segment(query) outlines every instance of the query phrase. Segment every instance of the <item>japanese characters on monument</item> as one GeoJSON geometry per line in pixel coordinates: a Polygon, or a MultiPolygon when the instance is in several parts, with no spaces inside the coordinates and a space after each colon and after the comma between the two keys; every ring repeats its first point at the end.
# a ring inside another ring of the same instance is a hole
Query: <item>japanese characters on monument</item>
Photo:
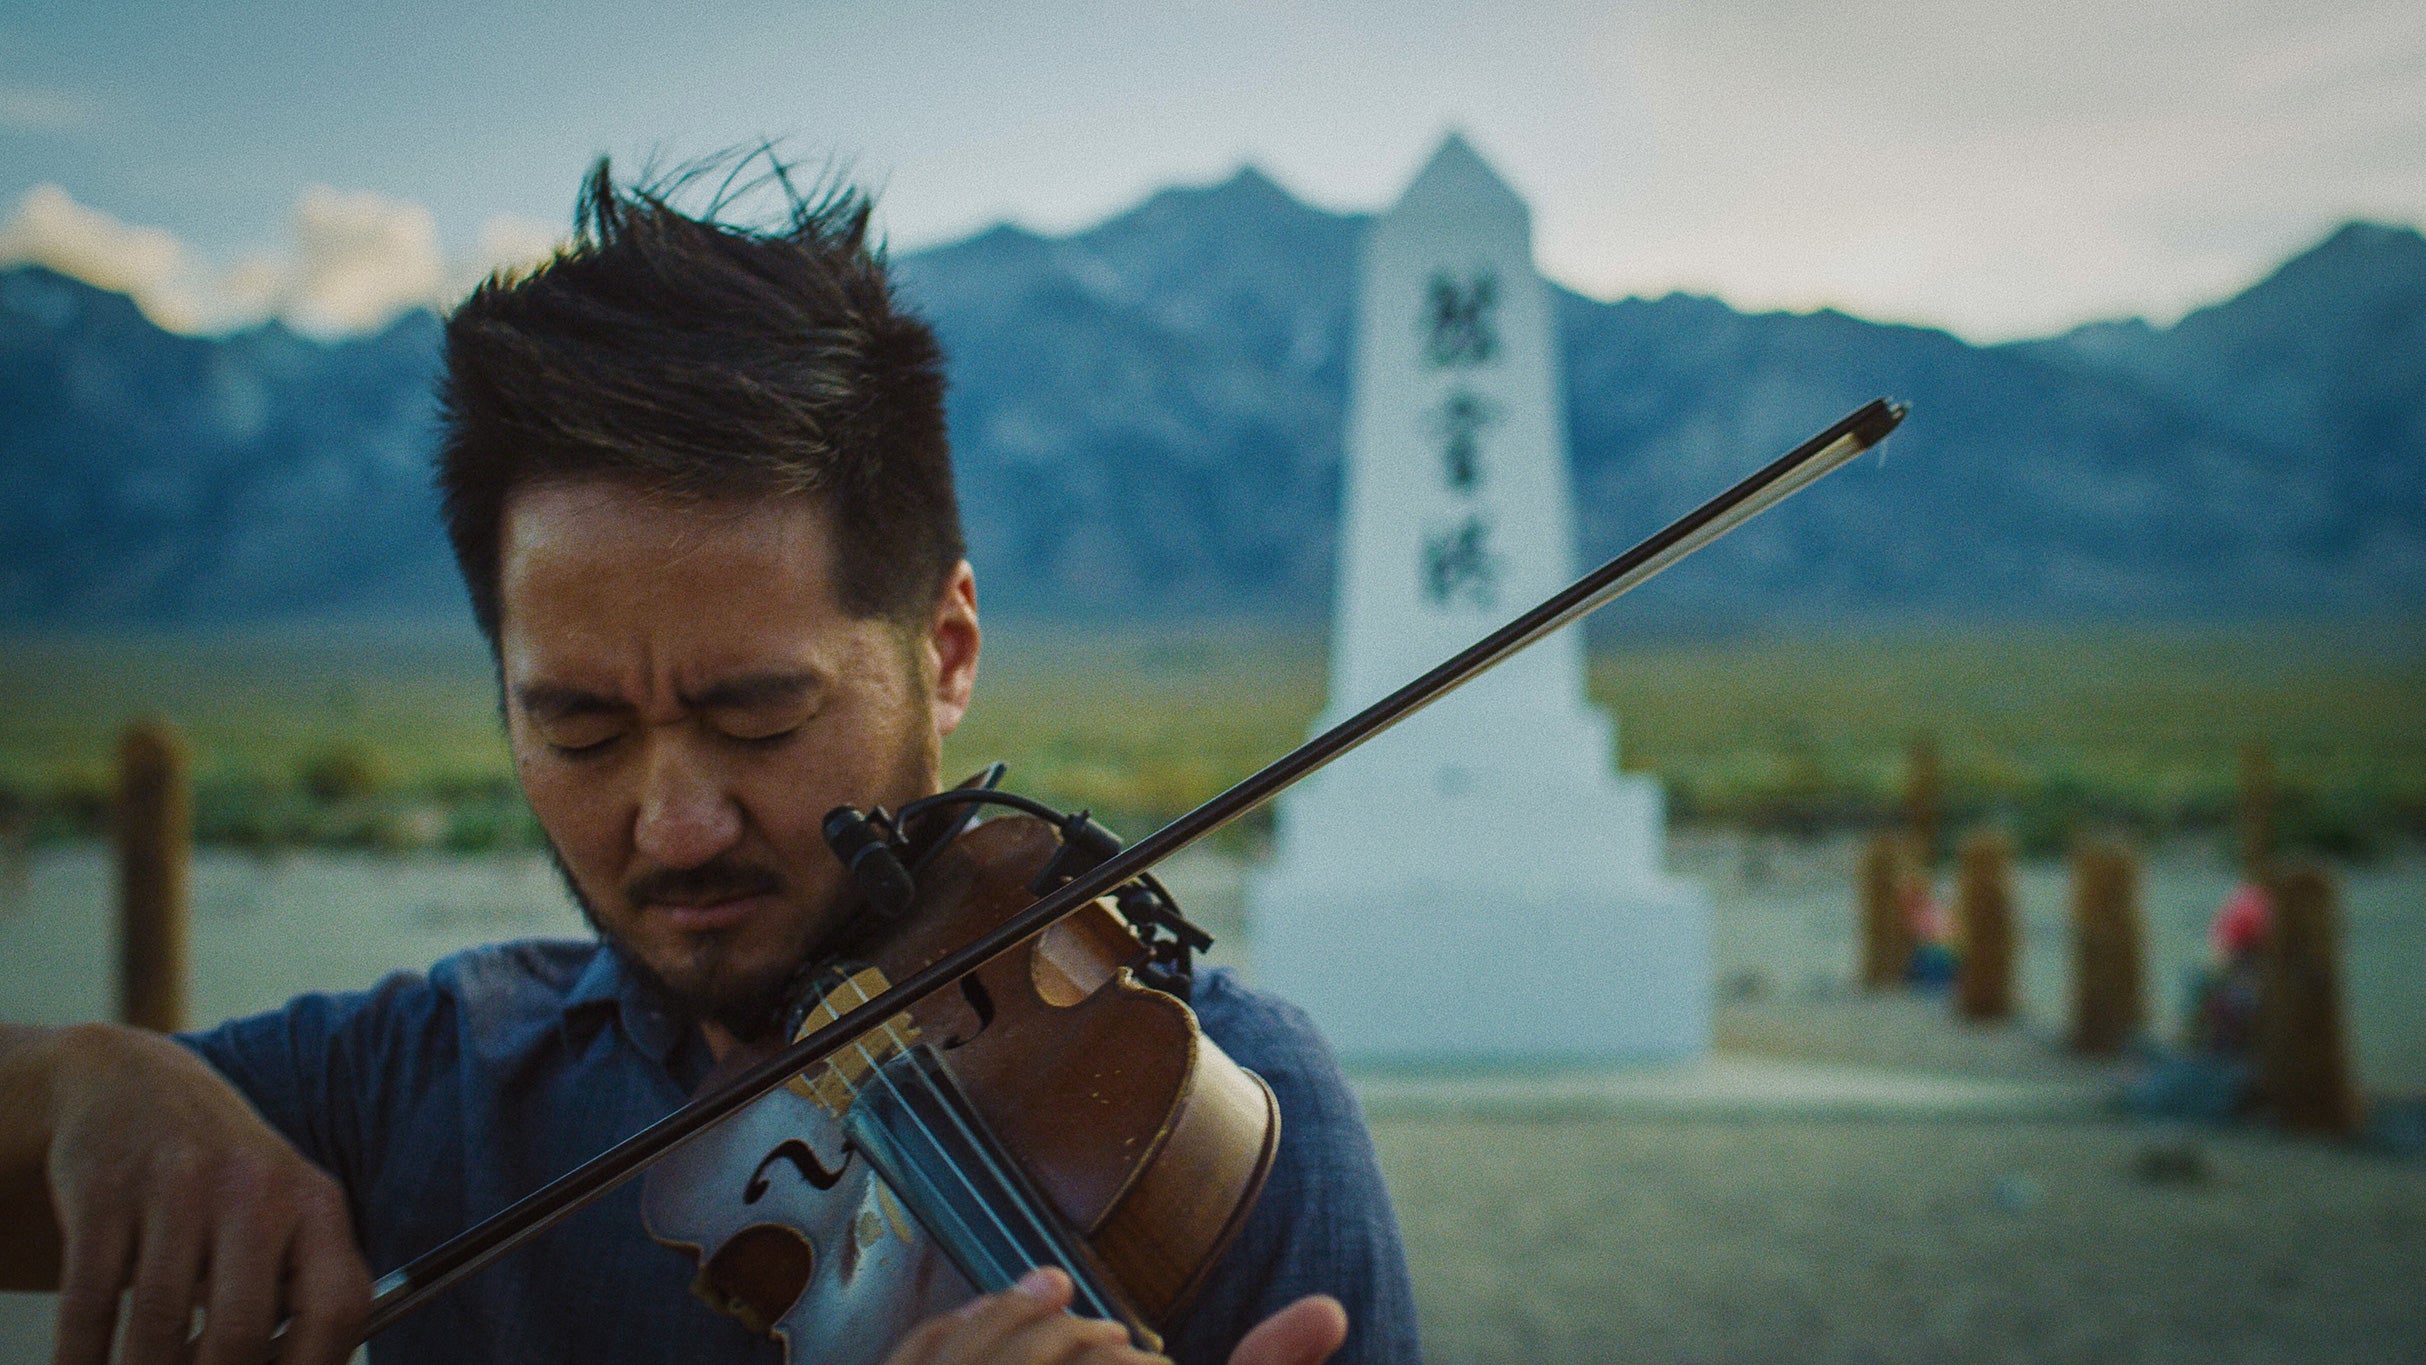
{"type": "MultiPolygon", "coordinates": [[[[1709,915],[1699,888],[1664,876],[1662,797],[1651,779],[1614,774],[1614,723],[1585,702],[1581,636],[1572,630],[1538,644],[1283,797],[1274,859],[1249,885],[1255,979],[1306,1007],[1349,1058],[1622,1058],[1691,1056],[1706,1047],[1709,1009],[1709,915]]],[[[1572,578],[1574,531],[1551,293],[1533,269],[1527,208],[1460,137],[1449,137],[1393,209],[1373,222],[1365,245],[1347,446],[1327,726],[1388,693],[1572,578]]]]}
{"type": "Polygon", "coordinates": [[[1436,605],[1464,604],[1487,612],[1498,605],[1496,586],[1498,558],[1489,546],[1491,523],[1483,500],[1483,438],[1499,408],[1478,390],[1475,372],[1492,365],[1499,353],[1493,315],[1497,299],[1497,276],[1483,269],[1461,280],[1447,270],[1434,274],[1429,282],[1423,322],[1426,334],[1423,353],[1426,364],[1447,377],[1443,395],[1433,409],[1435,436],[1441,448],[1440,474],[1447,489],[1464,504],[1462,512],[1431,530],[1424,539],[1422,570],[1425,594],[1436,605]]]}

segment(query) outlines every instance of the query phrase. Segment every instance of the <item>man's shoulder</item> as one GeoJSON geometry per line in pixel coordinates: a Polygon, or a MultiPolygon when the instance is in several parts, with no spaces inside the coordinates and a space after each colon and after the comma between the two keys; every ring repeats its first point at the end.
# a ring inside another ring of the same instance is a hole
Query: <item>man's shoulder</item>
{"type": "Polygon", "coordinates": [[[411,1036],[451,1032],[462,1023],[475,1038],[496,1038],[519,1032],[533,1022],[556,1019],[583,984],[601,945],[571,940],[524,940],[481,945],[443,957],[425,972],[396,970],[365,990],[304,993],[269,1011],[186,1036],[194,1043],[231,1045],[272,1036],[301,1046],[316,1038],[330,1043],[347,1036],[396,1044],[411,1036]]]}
{"type": "Polygon", "coordinates": [[[533,939],[494,942],[464,949],[437,961],[426,975],[432,990],[460,999],[513,1000],[562,1009],[606,950],[597,940],[533,939]]]}
{"type": "Polygon", "coordinates": [[[1314,1021],[1294,1004],[1248,987],[1232,971],[1217,969],[1201,973],[1190,1000],[1209,1039],[1271,1086],[1282,1116],[1278,1148],[1266,1186],[1239,1237],[1170,1341],[1172,1358],[1185,1362],[1222,1361],[1252,1327],[1307,1293],[1326,1293],[1338,1298],[1349,1312],[1351,1336],[1338,1361],[1400,1362],[1420,1358],[1410,1292],[1394,1216],[1357,1099],[1314,1021]]]}
{"type": "Polygon", "coordinates": [[[600,960],[609,950],[596,940],[526,939],[485,944],[462,950],[435,963],[427,974],[429,992],[458,1016],[465,1041],[481,1052],[510,1051],[532,1040],[535,1032],[555,1029],[567,1008],[583,997],[613,1000],[613,980],[599,975],[613,964],[600,960]]]}
{"type": "Polygon", "coordinates": [[[1217,968],[1200,975],[1190,1001],[1205,1034],[1237,1063],[1262,1076],[1287,1103],[1293,1091],[1310,1098],[1343,1099],[1349,1094],[1333,1052],[1312,1019],[1302,1009],[1278,997],[1249,987],[1229,968],[1217,968]]]}

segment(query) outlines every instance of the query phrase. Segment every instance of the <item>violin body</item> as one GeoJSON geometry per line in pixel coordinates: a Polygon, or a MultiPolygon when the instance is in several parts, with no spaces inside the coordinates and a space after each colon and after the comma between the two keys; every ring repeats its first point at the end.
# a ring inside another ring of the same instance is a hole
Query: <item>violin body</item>
{"type": "MultiPolygon", "coordinates": [[[[965,976],[659,1163],[650,1174],[643,1204],[651,1234],[698,1257],[697,1293],[713,1305],[785,1341],[791,1360],[878,1360],[910,1325],[1034,1264],[1059,1264],[1104,1296],[1097,1315],[1122,1318],[1146,1342],[1183,1307],[1242,1226],[1272,1166],[1281,1121],[1270,1089],[1205,1038],[1185,1002],[1138,981],[1149,955],[1137,932],[1107,900],[1096,900],[965,976]],[[971,1246],[1025,1215],[1048,1246],[971,1246]]],[[[1023,910],[1061,843],[1054,825],[1024,814],[989,819],[952,838],[922,863],[909,912],[846,943],[794,1034],[804,1034],[1023,910]]]]}
{"type": "Polygon", "coordinates": [[[916,1323],[966,1300],[970,1287],[851,1146],[839,1119],[788,1089],[778,1089],[662,1160],[644,1180],[643,1221],[654,1239],[687,1252],[694,1260],[693,1292],[708,1305],[783,1343],[790,1362],[879,1362],[916,1323]]]}

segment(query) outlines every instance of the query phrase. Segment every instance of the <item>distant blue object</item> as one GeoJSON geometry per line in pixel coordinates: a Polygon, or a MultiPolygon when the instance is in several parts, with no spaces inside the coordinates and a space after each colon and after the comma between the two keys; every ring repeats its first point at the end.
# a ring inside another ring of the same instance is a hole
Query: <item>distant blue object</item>
{"type": "Polygon", "coordinates": [[[1941,990],[1951,986],[1960,963],[1951,946],[1937,942],[1923,942],[1915,947],[1907,963],[1905,977],[1909,985],[1930,990],[1941,990]]]}
{"type": "Polygon", "coordinates": [[[2181,1119],[2218,1123],[2234,1120],[2250,1102],[2253,1071],[2246,1061],[2213,1053],[2195,1052],[2159,1056],[2149,1070],[2126,1086],[2126,1101],[2131,1111],[2144,1117],[2181,1119]]]}
{"type": "Polygon", "coordinates": [[[2040,1190],[2038,1182],[2028,1174],[2009,1174],[1996,1179],[1991,1188],[1991,1199],[1999,1209],[2008,1213],[2026,1213],[2039,1202],[2040,1190]]]}

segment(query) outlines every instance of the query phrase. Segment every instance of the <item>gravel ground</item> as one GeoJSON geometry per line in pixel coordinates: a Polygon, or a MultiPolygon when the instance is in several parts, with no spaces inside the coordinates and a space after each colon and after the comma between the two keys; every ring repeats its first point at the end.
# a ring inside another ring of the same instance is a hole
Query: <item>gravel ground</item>
{"type": "Polygon", "coordinates": [[[1381,1117],[1374,1131],[1405,1229],[1429,1357],[1435,1361],[2385,1361],[2426,1359],[2426,1170],[2334,1145],[2243,1133],[2187,1137],[2124,1122],[1609,1118],[1405,1120],[1381,1117]]]}

